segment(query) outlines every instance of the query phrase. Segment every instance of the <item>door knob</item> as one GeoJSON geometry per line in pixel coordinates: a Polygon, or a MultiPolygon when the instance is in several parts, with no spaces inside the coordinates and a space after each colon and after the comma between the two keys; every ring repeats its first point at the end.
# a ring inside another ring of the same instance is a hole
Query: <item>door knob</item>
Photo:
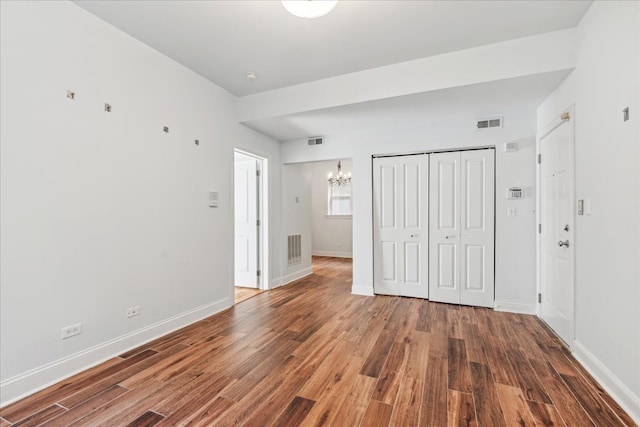
{"type": "Polygon", "coordinates": [[[563,246],[567,247],[568,249],[569,245],[569,241],[567,240],[566,239],[563,243],[563,241],[559,241],[558,244],[558,246],[562,247],[563,246]]]}
{"type": "Polygon", "coordinates": [[[455,238],[457,236],[455,235],[447,235],[449,236],[445,236],[445,239],[455,238]]]}
{"type": "Polygon", "coordinates": [[[564,226],[563,230],[566,232],[570,231],[568,230],[570,229],[568,224],[564,226]]]}
{"type": "Polygon", "coordinates": [[[419,237],[419,234],[412,234],[409,236],[413,238],[414,237],[419,237]]]}

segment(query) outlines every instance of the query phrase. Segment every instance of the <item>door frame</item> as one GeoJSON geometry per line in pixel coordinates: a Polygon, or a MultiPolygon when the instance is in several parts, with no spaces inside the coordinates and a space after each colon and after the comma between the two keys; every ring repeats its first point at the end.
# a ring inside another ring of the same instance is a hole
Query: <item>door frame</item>
{"type": "MultiPolygon", "coordinates": [[[[373,244],[371,250],[372,264],[371,269],[373,281],[375,282],[375,258],[373,245],[375,245],[376,227],[374,215],[375,215],[374,179],[373,175],[374,165],[374,161],[376,158],[409,156],[418,155],[428,155],[437,153],[452,152],[472,151],[490,149],[494,150],[494,168],[493,172],[494,176],[494,204],[493,208],[494,212],[493,221],[494,235],[493,239],[494,263],[492,264],[494,279],[493,300],[495,305],[495,258],[496,236],[496,187],[497,183],[496,178],[496,163],[495,155],[496,145],[486,145],[484,146],[475,146],[460,148],[448,148],[402,152],[379,154],[375,154],[371,155],[371,207],[372,211],[371,222],[371,236],[373,244]]],[[[377,295],[374,282],[372,286],[373,295],[377,295]]],[[[427,228],[429,228],[430,217],[428,217],[427,228]]],[[[429,244],[426,249],[429,250],[429,244]]]]}
{"type": "Polygon", "coordinates": [[[536,142],[536,255],[536,314],[539,319],[544,321],[541,316],[542,268],[542,236],[541,232],[542,222],[542,172],[540,159],[541,155],[541,141],[556,129],[564,124],[570,126],[570,147],[569,151],[570,185],[569,201],[573,227],[569,231],[568,238],[572,247],[570,254],[570,267],[569,274],[571,279],[570,290],[571,309],[570,324],[570,341],[564,343],[572,350],[575,339],[575,330],[576,302],[575,298],[576,288],[575,274],[576,232],[577,223],[576,212],[575,144],[575,104],[563,109],[561,113],[555,116],[553,120],[544,127],[541,135],[537,137],[536,142]]]}
{"type": "MultiPolygon", "coordinates": [[[[234,148],[234,171],[235,169],[235,152],[256,159],[258,163],[257,169],[261,172],[257,178],[257,184],[256,188],[257,196],[257,207],[258,217],[260,224],[257,228],[258,237],[257,242],[258,253],[257,258],[257,268],[261,273],[258,279],[258,289],[267,291],[270,287],[269,276],[270,278],[270,255],[269,250],[270,234],[269,223],[270,225],[269,208],[269,159],[265,157],[242,148],[234,148]]],[[[233,268],[233,275],[234,279],[231,284],[232,288],[232,296],[235,286],[235,268],[233,268]]],[[[235,206],[235,190],[233,190],[234,202],[231,206],[235,206]]],[[[231,255],[234,257],[231,265],[235,266],[235,255],[231,255]]],[[[235,189],[235,183],[232,183],[232,189],[235,189]]],[[[235,246],[231,253],[235,254],[235,246]]],[[[234,222],[234,237],[235,235],[235,220],[234,222]]],[[[235,211],[232,216],[235,218],[235,211]]],[[[231,175],[235,176],[235,173],[231,175]]]]}

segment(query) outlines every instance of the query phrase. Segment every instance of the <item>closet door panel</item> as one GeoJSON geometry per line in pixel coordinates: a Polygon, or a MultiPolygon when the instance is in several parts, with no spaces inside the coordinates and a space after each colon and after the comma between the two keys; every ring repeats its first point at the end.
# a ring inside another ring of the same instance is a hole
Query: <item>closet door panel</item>
{"type": "Polygon", "coordinates": [[[461,201],[460,205],[461,233],[461,276],[462,282],[460,304],[492,307],[494,302],[494,150],[488,150],[461,151],[461,201]]]}
{"type": "Polygon", "coordinates": [[[459,303],[460,297],[460,276],[459,271],[460,249],[460,152],[436,153],[430,155],[430,188],[429,211],[429,268],[430,272],[429,281],[429,291],[430,299],[434,301],[453,303],[459,303]]]}
{"type": "Polygon", "coordinates": [[[424,298],[428,298],[428,227],[427,207],[428,201],[428,155],[413,155],[381,158],[373,158],[374,235],[374,292],[379,294],[400,295],[424,298]]]}

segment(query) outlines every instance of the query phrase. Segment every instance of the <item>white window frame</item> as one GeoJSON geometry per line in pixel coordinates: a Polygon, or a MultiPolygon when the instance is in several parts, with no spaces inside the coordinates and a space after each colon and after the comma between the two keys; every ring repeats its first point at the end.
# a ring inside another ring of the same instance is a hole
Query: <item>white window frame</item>
{"type": "Polygon", "coordinates": [[[349,214],[336,214],[332,213],[331,209],[332,205],[332,198],[342,197],[346,198],[346,196],[333,196],[332,191],[332,187],[336,187],[327,181],[327,207],[325,216],[326,218],[341,219],[352,218],[353,206],[353,198],[351,182],[348,183],[349,187],[349,194],[348,198],[349,202],[349,214]]]}

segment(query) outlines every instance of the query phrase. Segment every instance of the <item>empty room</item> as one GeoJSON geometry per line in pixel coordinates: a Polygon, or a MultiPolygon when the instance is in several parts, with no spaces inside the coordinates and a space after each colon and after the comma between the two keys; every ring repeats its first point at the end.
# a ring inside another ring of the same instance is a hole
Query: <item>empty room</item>
{"type": "Polygon", "coordinates": [[[0,426],[484,426],[638,426],[640,417],[640,1],[524,0],[337,0],[121,0],[0,0],[0,426]]]}

